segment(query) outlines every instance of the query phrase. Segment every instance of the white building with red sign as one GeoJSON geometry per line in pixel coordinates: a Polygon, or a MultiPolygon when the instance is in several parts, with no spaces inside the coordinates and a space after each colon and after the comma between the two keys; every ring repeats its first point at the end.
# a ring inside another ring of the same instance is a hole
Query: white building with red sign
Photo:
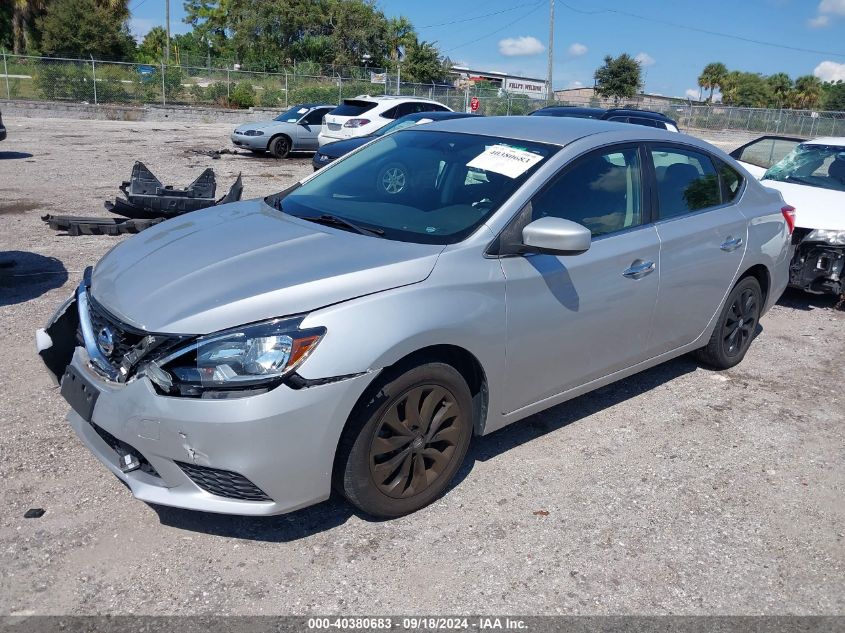
{"type": "Polygon", "coordinates": [[[533,98],[546,99],[546,82],[542,79],[518,76],[496,71],[482,71],[460,66],[453,66],[450,74],[454,79],[455,86],[459,88],[465,88],[469,85],[483,81],[491,84],[503,93],[525,95],[533,98]]]}

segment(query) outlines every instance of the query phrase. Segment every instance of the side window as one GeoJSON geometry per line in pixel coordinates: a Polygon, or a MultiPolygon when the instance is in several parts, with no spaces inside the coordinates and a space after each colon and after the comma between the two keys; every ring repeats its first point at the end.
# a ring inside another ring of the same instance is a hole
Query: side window
{"type": "Polygon", "coordinates": [[[440,104],[430,104],[431,106],[429,109],[432,111],[444,112],[449,111],[448,108],[440,104]]]}
{"type": "Polygon", "coordinates": [[[722,187],[722,196],[725,203],[733,202],[737,197],[741,189],[743,182],[743,178],[735,169],[723,162],[717,161],[722,187]]]}
{"type": "Polygon", "coordinates": [[[718,175],[709,157],[699,152],[673,148],[653,148],[651,153],[656,175],[660,215],[661,219],[670,218],[721,204],[721,195],[718,175]]]}
{"type": "Polygon", "coordinates": [[[650,127],[658,127],[657,122],[653,120],[640,117],[631,117],[629,120],[630,123],[650,127]]]}
{"type": "Polygon", "coordinates": [[[381,114],[381,117],[388,119],[395,119],[402,115],[397,114],[400,106],[395,106],[389,109],[381,114]]]}
{"type": "Polygon", "coordinates": [[[302,122],[307,125],[322,125],[322,120],[327,111],[326,109],[315,109],[307,115],[304,118],[302,122]]]}
{"type": "Polygon", "coordinates": [[[641,169],[638,150],[634,148],[626,148],[591,154],[578,160],[553,182],[551,186],[537,195],[532,201],[532,219],[550,216],[571,220],[589,228],[594,236],[610,233],[642,224],[641,193],[641,169]]]}

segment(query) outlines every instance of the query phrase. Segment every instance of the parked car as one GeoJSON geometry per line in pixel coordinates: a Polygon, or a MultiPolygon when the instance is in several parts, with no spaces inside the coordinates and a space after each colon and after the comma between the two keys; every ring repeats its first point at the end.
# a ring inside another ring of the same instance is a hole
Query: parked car
{"type": "Polygon", "coordinates": [[[394,120],[410,114],[422,112],[443,112],[452,111],[448,107],[432,100],[414,97],[396,96],[391,95],[377,96],[362,95],[351,99],[346,99],[336,108],[326,115],[324,127],[319,136],[319,147],[337,141],[371,134],[394,120]]]}
{"type": "Polygon", "coordinates": [[[138,498],[152,503],[221,513],[264,515],[288,512],[329,498],[331,484],[368,515],[391,517],[414,511],[438,498],[458,471],[471,439],[690,351],[716,369],[737,365],[749,349],[760,319],[786,287],[791,219],[779,193],[763,188],[727,155],[701,140],[651,128],[585,120],[538,117],[472,117],[411,127],[376,140],[335,164],[268,198],[211,207],[161,223],[117,245],[92,269],[36,338],[39,352],[70,405],[69,422],[83,442],[138,498]]]}
{"type": "Polygon", "coordinates": [[[7,132],[2,120],[2,114],[0,111],[0,141],[5,140],[7,135],[7,132]]]}
{"type": "Polygon", "coordinates": [[[311,163],[315,172],[321,168],[372,140],[381,136],[415,125],[457,118],[462,118],[479,115],[461,112],[450,112],[421,112],[404,116],[381,128],[372,134],[365,136],[352,138],[344,141],[338,141],[324,145],[314,155],[311,163]]]}
{"type": "Polygon", "coordinates": [[[270,121],[266,121],[246,123],[236,128],[231,135],[232,142],[237,146],[256,152],[270,152],[275,158],[285,158],[291,151],[314,151],[318,148],[317,138],[322,129],[324,116],[336,107],[329,104],[306,103],[297,105],[270,121]]]}
{"type": "Polygon", "coordinates": [[[730,154],[741,162],[765,186],[779,191],[787,202],[796,208],[796,228],[792,238],[795,248],[790,268],[790,285],[812,293],[841,295],[845,294],[845,281],[843,274],[845,267],[845,137],[828,137],[811,140],[773,135],[766,135],[738,148],[730,154]]]}
{"type": "Polygon", "coordinates": [[[679,131],[676,121],[663,114],[653,111],[625,108],[606,109],[591,107],[563,106],[548,106],[532,112],[529,116],[548,116],[565,117],[588,118],[635,124],[662,129],[675,132],[679,131]]]}

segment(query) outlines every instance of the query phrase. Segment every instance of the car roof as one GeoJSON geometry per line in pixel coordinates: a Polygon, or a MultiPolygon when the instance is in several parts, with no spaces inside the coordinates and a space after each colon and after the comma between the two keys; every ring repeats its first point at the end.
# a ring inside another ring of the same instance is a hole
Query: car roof
{"type": "Polygon", "coordinates": [[[367,100],[379,102],[382,101],[392,101],[396,100],[409,101],[420,101],[432,103],[440,103],[430,99],[421,97],[397,95],[372,95],[364,94],[353,97],[344,99],[343,102],[361,100],[367,100]]]}
{"type": "Polygon", "coordinates": [[[845,137],[819,137],[805,142],[804,144],[820,145],[824,145],[845,146],[845,137]]]}
{"type": "Polygon", "coordinates": [[[649,138],[656,138],[668,140],[678,140],[679,134],[656,128],[637,126],[625,123],[574,117],[524,116],[496,116],[492,117],[474,117],[454,118],[428,124],[418,129],[428,131],[439,131],[503,137],[514,140],[520,140],[564,146],[578,139],[595,134],[614,132],[625,132],[634,140],[649,138]]]}
{"type": "Polygon", "coordinates": [[[398,120],[404,120],[415,121],[425,119],[436,121],[457,118],[464,118],[482,115],[477,115],[463,112],[441,111],[425,111],[427,112],[422,112],[405,115],[398,120]]]}
{"type": "Polygon", "coordinates": [[[547,113],[559,116],[564,116],[588,118],[599,118],[607,111],[603,108],[591,107],[569,106],[547,106],[532,113],[532,115],[538,115],[542,116],[547,113]]]}
{"type": "Polygon", "coordinates": [[[645,118],[657,119],[667,121],[672,121],[669,117],[661,113],[653,111],[636,109],[637,108],[614,108],[607,111],[605,116],[621,115],[634,116],[639,116],[645,118]]]}

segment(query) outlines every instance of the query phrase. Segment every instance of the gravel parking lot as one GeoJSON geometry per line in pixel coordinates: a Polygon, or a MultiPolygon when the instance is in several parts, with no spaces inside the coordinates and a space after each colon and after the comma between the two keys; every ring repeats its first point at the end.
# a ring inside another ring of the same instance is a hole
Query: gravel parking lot
{"type": "MultiPolygon", "coordinates": [[[[845,390],[845,312],[833,309],[834,300],[789,292],[762,321],[763,330],[742,365],[726,372],[709,372],[684,357],[572,401],[474,442],[456,487],[427,509],[396,521],[374,522],[355,514],[339,499],[285,516],[262,519],[220,516],[149,506],[137,501],[78,441],[63,417],[68,407],[44,374],[34,350],[33,333],[78,283],[83,269],[103,255],[119,238],[62,236],[48,229],[38,217],[43,214],[106,215],[102,200],[114,198],[136,159],[144,161],[166,184],[186,185],[208,165],[216,170],[220,195],[242,171],[246,198],[278,191],[310,171],[310,156],[278,161],[238,153],[215,160],[192,151],[227,148],[229,125],[28,119],[7,121],[9,138],[0,145],[0,260],[14,259],[14,268],[0,268],[0,504],[0,614],[354,614],[634,614],[842,614],[845,610],[845,390]],[[42,518],[24,519],[28,508],[45,508],[42,518]]],[[[747,138],[723,134],[712,138],[729,149],[747,138]]]]}

